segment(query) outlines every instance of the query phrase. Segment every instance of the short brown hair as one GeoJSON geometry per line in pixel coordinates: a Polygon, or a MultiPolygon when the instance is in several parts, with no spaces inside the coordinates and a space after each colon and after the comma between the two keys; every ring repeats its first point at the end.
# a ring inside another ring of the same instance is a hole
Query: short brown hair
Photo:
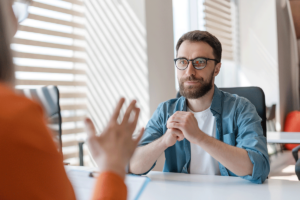
{"type": "Polygon", "coordinates": [[[213,49],[213,53],[215,57],[216,60],[218,60],[218,62],[221,62],[222,51],[222,47],[220,42],[215,36],[210,33],[206,31],[194,30],[196,31],[192,31],[188,32],[181,36],[181,37],[178,41],[176,47],[176,52],[178,53],[179,48],[183,42],[187,40],[193,42],[201,42],[199,41],[205,42],[210,45],[213,49]]]}

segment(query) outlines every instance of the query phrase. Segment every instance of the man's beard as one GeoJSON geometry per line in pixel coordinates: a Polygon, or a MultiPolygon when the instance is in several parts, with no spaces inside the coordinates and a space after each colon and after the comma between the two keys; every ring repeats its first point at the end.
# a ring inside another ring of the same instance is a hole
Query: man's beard
{"type": "Polygon", "coordinates": [[[210,78],[206,83],[203,79],[204,78],[197,79],[192,75],[184,79],[180,80],[179,79],[180,93],[181,95],[188,99],[197,99],[205,95],[209,91],[212,89],[213,85],[213,80],[214,70],[210,78]],[[187,81],[194,81],[200,83],[200,84],[196,86],[192,85],[188,86],[185,87],[183,83],[187,81]]]}

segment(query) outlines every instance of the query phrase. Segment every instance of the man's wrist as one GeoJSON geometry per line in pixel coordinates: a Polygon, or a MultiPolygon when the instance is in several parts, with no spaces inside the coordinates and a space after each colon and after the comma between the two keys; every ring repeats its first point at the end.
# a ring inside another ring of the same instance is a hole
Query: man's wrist
{"type": "Polygon", "coordinates": [[[197,145],[201,146],[209,136],[200,130],[200,133],[197,139],[197,145]]]}
{"type": "Polygon", "coordinates": [[[167,145],[166,138],[166,134],[164,134],[160,139],[159,143],[159,147],[160,145],[162,149],[163,148],[164,151],[166,149],[170,146],[167,145]]]}

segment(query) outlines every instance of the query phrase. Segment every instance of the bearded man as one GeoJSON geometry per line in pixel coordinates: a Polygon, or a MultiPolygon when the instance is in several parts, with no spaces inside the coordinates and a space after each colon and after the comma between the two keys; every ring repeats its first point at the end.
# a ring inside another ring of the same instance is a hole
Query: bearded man
{"type": "Polygon", "coordinates": [[[261,120],[253,104],[247,99],[221,91],[214,85],[215,77],[219,74],[221,66],[221,59],[222,49],[221,44],[217,38],[208,32],[199,30],[185,33],[179,40],[176,47],[177,54],[176,59],[174,59],[177,70],[177,76],[180,87],[180,93],[182,97],[174,99],[161,103],[146,126],[144,134],[139,146],[130,162],[129,171],[135,174],[147,174],[155,165],[156,161],[164,151],[166,159],[163,172],[172,172],[208,175],[238,176],[255,183],[263,183],[270,171],[269,159],[267,149],[266,139],[263,135],[261,120]]]}

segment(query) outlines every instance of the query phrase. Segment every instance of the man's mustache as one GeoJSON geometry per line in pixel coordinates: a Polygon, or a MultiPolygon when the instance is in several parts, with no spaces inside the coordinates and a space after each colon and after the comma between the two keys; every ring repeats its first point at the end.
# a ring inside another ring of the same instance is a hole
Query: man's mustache
{"type": "Polygon", "coordinates": [[[181,79],[181,82],[191,81],[198,82],[203,82],[203,78],[200,78],[198,79],[193,76],[191,76],[181,79]]]}

